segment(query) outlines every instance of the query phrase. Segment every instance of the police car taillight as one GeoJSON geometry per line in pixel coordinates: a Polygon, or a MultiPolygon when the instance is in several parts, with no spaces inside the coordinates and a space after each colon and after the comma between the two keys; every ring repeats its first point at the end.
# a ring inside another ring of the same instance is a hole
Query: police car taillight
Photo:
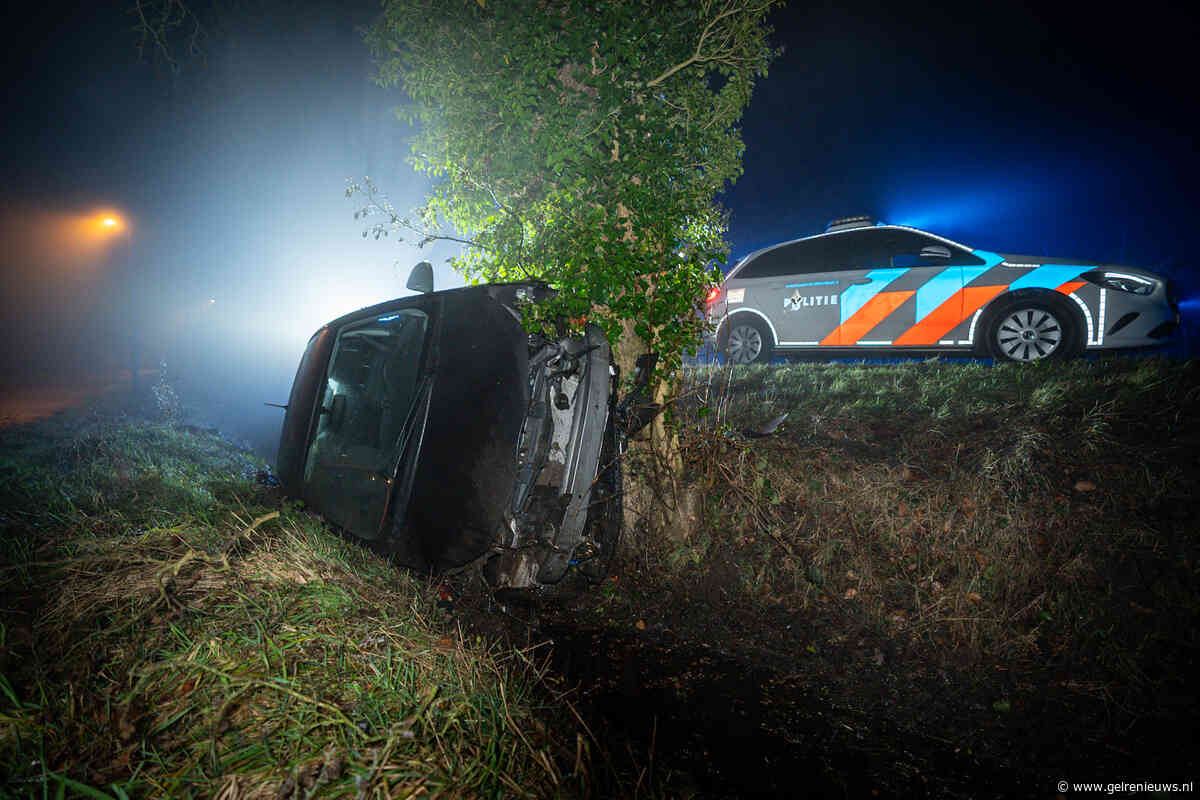
{"type": "Polygon", "coordinates": [[[715,285],[708,293],[705,300],[706,304],[711,304],[717,301],[721,294],[721,287],[715,285]]]}

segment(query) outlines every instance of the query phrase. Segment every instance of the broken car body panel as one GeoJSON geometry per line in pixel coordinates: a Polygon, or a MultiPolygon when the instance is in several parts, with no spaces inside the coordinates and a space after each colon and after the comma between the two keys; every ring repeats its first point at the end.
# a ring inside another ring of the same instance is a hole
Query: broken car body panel
{"type": "Polygon", "coordinates": [[[296,375],[281,436],[278,470],[284,488],[337,526],[417,571],[438,572],[495,555],[490,572],[499,586],[521,588],[559,581],[571,563],[612,552],[621,516],[598,506],[619,503],[619,492],[595,490],[615,467],[612,354],[601,330],[589,325],[583,334],[552,340],[526,333],[520,325],[519,303],[539,301],[552,290],[533,282],[468,287],[393,300],[349,314],[324,326],[311,338],[296,375]]]}

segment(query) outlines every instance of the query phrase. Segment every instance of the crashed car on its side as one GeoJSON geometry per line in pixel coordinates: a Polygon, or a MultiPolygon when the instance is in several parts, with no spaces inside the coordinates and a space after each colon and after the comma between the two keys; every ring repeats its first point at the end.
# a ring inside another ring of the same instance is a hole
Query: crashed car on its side
{"type": "Polygon", "coordinates": [[[554,290],[538,282],[493,284],[433,292],[431,267],[423,261],[414,270],[407,286],[423,293],[365,308],[324,325],[309,341],[293,383],[281,435],[277,470],[284,490],[346,532],[417,571],[434,573],[480,561],[497,588],[530,588],[558,582],[573,563],[592,576],[600,575],[616,544],[621,525],[618,425],[614,400],[617,377],[608,343],[601,329],[589,324],[582,334],[550,338],[525,332],[520,323],[520,304],[548,299],[554,290]]]}

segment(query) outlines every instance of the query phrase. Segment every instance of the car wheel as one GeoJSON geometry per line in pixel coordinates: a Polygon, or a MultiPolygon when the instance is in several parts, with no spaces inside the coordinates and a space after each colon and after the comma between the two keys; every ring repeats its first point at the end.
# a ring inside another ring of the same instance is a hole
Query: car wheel
{"type": "Polygon", "coordinates": [[[1058,359],[1070,357],[1076,349],[1076,324],[1068,312],[1057,303],[1032,298],[1015,301],[996,314],[988,328],[987,341],[990,352],[998,360],[1027,363],[1044,359],[1058,359]]]}
{"type": "Polygon", "coordinates": [[[721,351],[730,362],[738,364],[766,363],[770,361],[773,344],[770,332],[765,324],[760,320],[747,314],[742,314],[729,321],[723,336],[724,341],[721,351]]]}

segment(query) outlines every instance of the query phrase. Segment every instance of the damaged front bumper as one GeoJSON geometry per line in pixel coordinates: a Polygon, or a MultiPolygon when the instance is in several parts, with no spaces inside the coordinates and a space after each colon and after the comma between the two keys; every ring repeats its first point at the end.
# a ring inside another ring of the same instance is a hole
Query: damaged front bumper
{"type": "Polygon", "coordinates": [[[504,540],[492,568],[496,585],[507,588],[522,588],[559,582],[571,564],[598,558],[614,547],[621,512],[610,507],[619,501],[619,481],[612,476],[619,471],[614,402],[617,379],[608,342],[599,327],[588,325],[583,336],[543,342],[530,357],[530,405],[517,446],[518,471],[505,521],[504,540]]]}

